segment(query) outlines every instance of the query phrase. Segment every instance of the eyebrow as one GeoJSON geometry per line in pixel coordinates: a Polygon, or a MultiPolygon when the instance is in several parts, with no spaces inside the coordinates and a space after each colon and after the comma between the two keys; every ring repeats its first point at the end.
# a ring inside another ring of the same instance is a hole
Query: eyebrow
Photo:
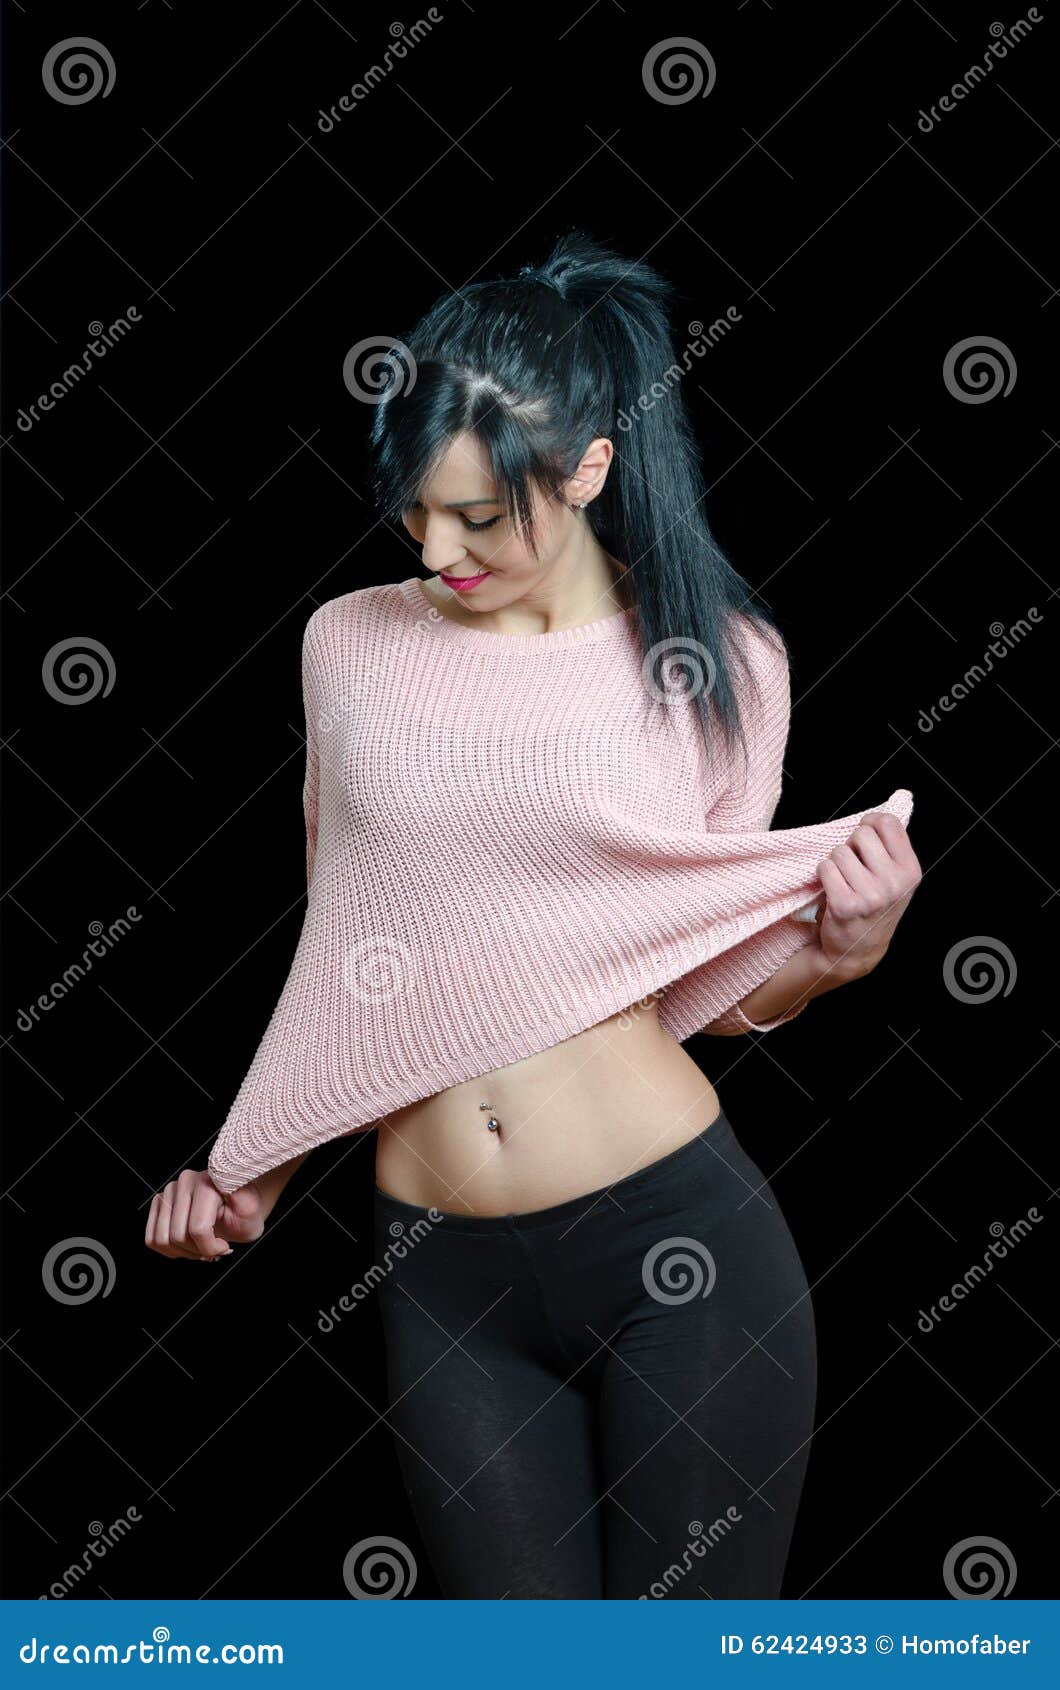
{"type": "MultiPolygon", "coordinates": [[[[441,508],[450,509],[459,509],[482,505],[493,505],[503,502],[496,498],[480,498],[448,503],[441,508]]],[[[414,505],[419,505],[422,501],[414,500],[414,505]]]]}

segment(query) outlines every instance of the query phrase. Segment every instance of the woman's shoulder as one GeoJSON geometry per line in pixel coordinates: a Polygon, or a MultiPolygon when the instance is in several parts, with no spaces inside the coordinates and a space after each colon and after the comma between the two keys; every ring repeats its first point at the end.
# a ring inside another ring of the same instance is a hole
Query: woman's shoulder
{"type": "MultiPolygon", "coordinates": [[[[730,631],[734,649],[738,652],[741,672],[749,677],[757,688],[787,690],[790,678],[790,657],[785,637],[778,627],[741,611],[733,611],[730,621],[730,631]]],[[[734,680],[738,690],[741,676],[737,675],[734,680]]]]}
{"type": "Polygon", "coordinates": [[[369,633],[392,626],[407,606],[405,582],[392,582],[361,587],[335,596],[320,603],[310,615],[305,626],[306,644],[325,643],[357,633],[369,633]]]}

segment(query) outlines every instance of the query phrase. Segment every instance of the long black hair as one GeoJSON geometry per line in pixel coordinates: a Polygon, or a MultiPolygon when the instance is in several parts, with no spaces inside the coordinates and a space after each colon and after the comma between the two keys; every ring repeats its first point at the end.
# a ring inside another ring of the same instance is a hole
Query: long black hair
{"type": "Polygon", "coordinates": [[[581,231],[561,235],[543,264],[523,267],[516,278],[479,282],[441,298],[401,342],[414,364],[414,380],[396,350],[389,358],[368,447],[368,472],[381,519],[400,523],[457,435],[471,432],[488,454],[498,497],[536,555],[532,523],[534,487],[556,498],[594,437],[610,438],[615,450],[601,493],[584,509],[595,539],[621,567],[619,594],[634,609],[644,654],[663,651],[669,672],[682,671],[682,687],[693,694],[705,743],[710,746],[712,703],[727,752],[738,735],[747,749],[732,680],[733,664],[740,664],[753,691],[754,682],[734,612],[743,615],[784,651],[783,637],[765,604],[725,557],[708,526],[701,460],[685,407],[668,319],[674,290],[670,282],[645,262],[630,262],[581,231]],[[704,665],[710,676],[687,677],[704,665]]]}

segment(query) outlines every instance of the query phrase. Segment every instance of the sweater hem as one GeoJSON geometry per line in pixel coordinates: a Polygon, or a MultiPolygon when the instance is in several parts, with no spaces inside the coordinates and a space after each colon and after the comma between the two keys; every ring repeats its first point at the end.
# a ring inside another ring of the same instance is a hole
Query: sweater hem
{"type": "MultiPolygon", "coordinates": [[[[701,1031],[780,969],[789,957],[816,938],[815,924],[797,918],[799,911],[821,896],[820,882],[812,871],[794,887],[752,913],[753,930],[746,934],[747,912],[728,920],[718,920],[691,942],[630,965],[607,986],[530,1025],[524,1021],[468,1048],[437,1058],[423,1067],[381,1079],[350,1104],[334,1096],[331,1122],[307,1128],[306,1119],[277,1118],[275,1106],[255,1100],[253,1087],[233,1105],[233,1115],[258,1122],[258,1131],[269,1136],[298,1134],[271,1150],[233,1122],[222,1128],[208,1159],[207,1174],[220,1192],[230,1193],[270,1170],[333,1139],[368,1130],[393,1111],[498,1069],[515,1065],[655,996],[659,997],[659,1022],[679,1043],[701,1031]],[[723,958],[722,978],[713,979],[700,972],[723,958]]],[[[814,836],[807,866],[826,853],[830,831],[843,838],[866,810],[830,823],[795,831],[814,836]]],[[[901,788],[878,807],[906,819],[912,807],[911,794],[901,788]]],[[[301,1099],[302,1110],[315,1108],[312,1099],[301,1099]]]]}
{"type": "MultiPolygon", "coordinates": [[[[228,1194],[289,1160],[336,1138],[369,1131],[392,1110],[401,1109],[454,1085],[466,1083],[496,1069],[513,1066],[586,1031],[623,1010],[635,1011],[654,997],[659,997],[659,1024],[679,1043],[706,1029],[733,1001],[732,978],[726,979],[725,1003],[718,1009],[666,1001],[667,992],[701,967],[706,967],[719,956],[732,956],[731,948],[689,961],[687,954],[663,964],[667,975],[660,985],[657,963],[647,978],[621,982],[613,991],[579,1001],[569,1011],[511,1031],[507,1036],[477,1043],[473,1049],[404,1074],[401,1087],[385,1082],[355,1105],[355,1113],[365,1112],[362,1121],[329,1126],[248,1162],[243,1170],[234,1171],[229,1161],[225,1170],[211,1158],[206,1170],[217,1189],[228,1194]]],[[[735,1002],[773,975],[788,957],[814,939],[814,930],[781,914],[772,925],[785,930],[773,936],[772,927],[757,935],[760,950],[740,972],[735,1002]],[[775,942],[761,945],[766,932],[775,942]]],[[[794,896],[795,904],[807,902],[805,890],[794,896]]],[[[287,1133],[294,1123],[284,1123],[287,1133]]]]}

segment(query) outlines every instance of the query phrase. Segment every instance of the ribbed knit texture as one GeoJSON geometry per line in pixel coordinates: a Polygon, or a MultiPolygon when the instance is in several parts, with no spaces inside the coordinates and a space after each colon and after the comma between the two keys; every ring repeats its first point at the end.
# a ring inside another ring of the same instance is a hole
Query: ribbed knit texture
{"type": "MultiPolygon", "coordinates": [[[[663,704],[644,664],[632,610],[543,635],[503,635],[457,623],[434,609],[416,576],[402,582],[356,590],[322,604],[309,619],[302,644],[307,753],[304,793],[308,903],[290,973],[246,1076],[209,1155],[208,1174],[225,1193],[326,1140],[368,1127],[389,1111],[552,1047],[650,994],[658,994],[660,1024],[680,1041],[703,1029],[753,1026],[735,1005],[816,935],[797,914],[821,898],[817,863],[848,838],[864,811],[816,825],[769,831],[780,793],[790,707],[788,657],[745,619],[746,647],[766,705],[758,715],[736,675],[751,756],[708,757],[690,697],[663,704]]],[[[876,807],[908,821],[913,796],[901,788],[876,807]]]]}

